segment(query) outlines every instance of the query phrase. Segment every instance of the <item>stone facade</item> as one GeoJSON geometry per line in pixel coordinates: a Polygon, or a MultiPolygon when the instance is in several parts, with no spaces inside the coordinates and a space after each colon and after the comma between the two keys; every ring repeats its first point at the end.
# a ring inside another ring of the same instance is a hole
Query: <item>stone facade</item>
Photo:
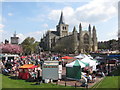
{"type": "Polygon", "coordinates": [[[19,42],[19,37],[16,36],[16,31],[13,36],[12,38],[11,36],[11,44],[18,44],[19,42]]]}
{"type": "Polygon", "coordinates": [[[56,27],[56,31],[52,31],[48,30],[46,34],[46,36],[45,34],[41,40],[40,46],[45,50],[52,51],[60,52],[75,53],[84,53],[93,52],[97,51],[98,46],[97,44],[97,40],[96,29],[94,25],[92,30],[91,28],[91,25],[89,25],[88,30],[89,31],[85,30],[83,32],[82,27],[81,22],[79,26],[79,31],[78,33],[75,26],[73,29],[73,30],[71,34],[68,31],[68,29],[69,25],[65,24],[64,20],[63,19],[63,14],[61,11],[61,14],[59,22],[57,26],[56,27]]]}

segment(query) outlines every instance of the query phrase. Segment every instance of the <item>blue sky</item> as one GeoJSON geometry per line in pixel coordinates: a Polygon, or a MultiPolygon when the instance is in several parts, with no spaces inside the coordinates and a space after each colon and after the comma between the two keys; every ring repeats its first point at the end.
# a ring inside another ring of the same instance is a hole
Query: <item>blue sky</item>
{"type": "Polygon", "coordinates": [[[2,34],[2,38],[0,41],[0,42],[5,40],[3,39],[10,39],[10,35],[11,37],[16,30],[18,36],[20,37],[20,42],[22,42],[25,38],[29,36],[34,37],[38,42],[40,39],[47,30],[55,30],[58,23],[61,11],[62,9],[64,16],[65,21],[68,25],[69,23],[69,32],[73,31],[72,30],[75,25],[78,31],[78,27],[79,23],[82,23],[83,29],[83,30],[87,30],[89,24],[91,24],[91,26],[95,25],[96,27],[98,39],[98,41],[103,41],[113,39],[117,39],[118,24],[117,5],[117,1],[109,0],[105,0],[108,2],[104,2],[104,0],[89,0],[89,2],[3,2],[2,5],[2,13],[0,16],[2,16],[2,22],[0,25],[0,34],[2,34]]]}

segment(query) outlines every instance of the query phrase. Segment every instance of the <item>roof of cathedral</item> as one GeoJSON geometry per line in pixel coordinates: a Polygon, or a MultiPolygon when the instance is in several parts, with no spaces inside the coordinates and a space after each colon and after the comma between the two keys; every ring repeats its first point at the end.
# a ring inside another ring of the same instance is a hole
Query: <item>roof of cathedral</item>
{"type": "Polygon", "coordinates": [[[58,35],[57,31],[49,31],[50,33],[56,35],[54,36],[58,36],[58,35]]]}
{"type": "Polygon", "coordinates": [[[61,10],[61,16],[60,17],[59,24],[65,24],[63,16],[63,12],[61,10]]]}

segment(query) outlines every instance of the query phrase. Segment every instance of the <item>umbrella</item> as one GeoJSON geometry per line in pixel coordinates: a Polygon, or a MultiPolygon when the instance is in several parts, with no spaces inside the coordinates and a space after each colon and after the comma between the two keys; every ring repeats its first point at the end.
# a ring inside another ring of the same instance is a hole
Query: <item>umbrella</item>
{"type": "Polygon", "coordinates": [[[26,64],[18,68],[23,69],[32,69],[38,67],[32,64],[26,64]]]}
{"type": "Polygon", "coordinates": [[[61,58],[63,59],[73,59],[73,57],[65,56],[63,57],[61,58]]]}
{"type": "Polygon", "coordinates": [[[25,56],[21,56],[22,59],[27,57],[25,56]]]}

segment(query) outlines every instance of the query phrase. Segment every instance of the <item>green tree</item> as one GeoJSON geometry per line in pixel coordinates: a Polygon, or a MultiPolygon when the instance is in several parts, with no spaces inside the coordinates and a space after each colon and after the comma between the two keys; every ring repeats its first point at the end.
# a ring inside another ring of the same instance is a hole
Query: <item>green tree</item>
{"type": "Polygon", "coordinates": [[[39,43],[34,41],[36,40],[32,37],[27,37],[21,44],[23,48],[23,54],[26,55],[30,55],[34,53],[35,53],[36,49],[36,48],[39,44],[39,43]]]}

